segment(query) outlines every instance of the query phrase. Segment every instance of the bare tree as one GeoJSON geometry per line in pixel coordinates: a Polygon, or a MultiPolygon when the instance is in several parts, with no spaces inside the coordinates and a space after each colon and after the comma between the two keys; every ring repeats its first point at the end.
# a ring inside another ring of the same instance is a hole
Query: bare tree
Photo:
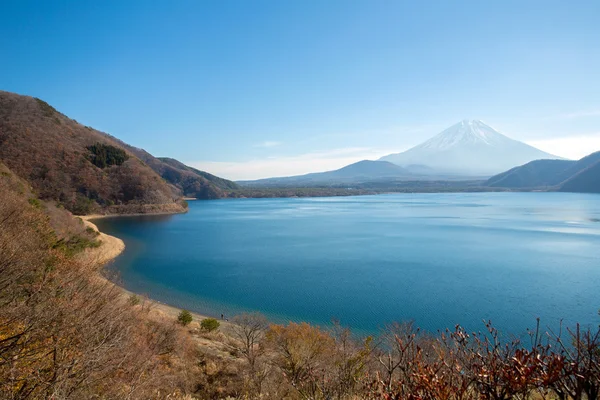
{"type": "Polygon", "coordinates": [[[403,323],[394,323],[386,326],[380,340],[380,347],[383,349],[378,357],[378,360],[383,369],[385,387],[390,393],[393,389],[394,379],[402,386],[406,386],[410,377],[415,364],[416,359],[420,356],[421,350],[417,343],[419,329],[414,327],[414,322],[410,321],[403,323]]]}
{"type": "Polygon", "coordinates": [[[560,377],[551,383],[554,390],[560,399],[567,399],[580,400],[584,398],[591,400],[595,400],[600,398],[600,326],[595,331],[590,328],[582,331],[578,323],[574,331],[567,329],[567,344],[561,334],[553,335],[554,342],[561,353],[564,366],[560,377]]]}
{"type": "Polygon", "coordinates": [[[248,367],[247,380],[250,384],[251,390],[255,396],[259,396],[262,391],[262,386],[269,372],[269,364],[265,362],[262,358],[265,353],[265,347],[263,342],[265,334],[269,327],[269,323],[266,317],[259,313],[246,313],[235,316],[232,320],[233,324],[231,330],[231,335],[234,340],[232,344],[247,362],[248,367]]]}
{"type": "Polygon", "coordinates": [[[263,347],[261,344],[266,332],[269,327],[269,323],[266,317],[259,313],[246,313],[235,316],[232,320],[233,324],[231,331],[233,337],[241,343],[239,350],[244,357],[248,362],[250,366],[254,366],[258,357],[263,354],[263,347]]]}

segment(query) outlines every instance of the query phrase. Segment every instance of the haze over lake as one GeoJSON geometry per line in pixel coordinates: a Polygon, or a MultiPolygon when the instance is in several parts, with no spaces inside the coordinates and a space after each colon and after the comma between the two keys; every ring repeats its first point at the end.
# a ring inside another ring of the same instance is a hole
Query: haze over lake
{"type": "Polygon", "coordinates": [[[540,317],[544,326],[556,327],[561,317],[567,323],[597,323],[600,304],[600,196],[564,193],[460,193],[456,194],[399,194],[353,197],[285,199],[244,199],[190,202],[189,213],[180,215],[111,218],[95,221],[101,231],[123,238],[127,249],[113,264],[126,288],[164,302],[207,314],[231,316],[242,311],[259,311],[276,321],[291,320],[328,323],[333,317],[360,332],[372,333],[387,322],[414,319],[420,327],[432,331],[461,324],[470,330],[483,328],[482,319],[491,319],[496,326],[508,333],[521,334],[540,317]]]}

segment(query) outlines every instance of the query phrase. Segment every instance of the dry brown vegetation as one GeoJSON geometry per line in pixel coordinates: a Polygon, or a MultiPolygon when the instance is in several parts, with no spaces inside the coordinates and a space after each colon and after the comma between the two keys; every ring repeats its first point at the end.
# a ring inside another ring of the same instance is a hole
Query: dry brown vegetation
{"type": "Polygon", "coordinates": [[[154,157],[146,151],[124,144],[125,147],[148,165],[158,174],[168,182],[178,188],[184,196],[200,199],[215,199],[233,196],[233,190],[239,189],[238,185],[233,182],[193,168],[189,167],[178,161],[170,158],[158,158],[154,157]]]}
{"type": "Polygon", "coordinates": [[[168,324],[148,318],[145,308],[131,306],[120,300],[120,291],[112,284],[98,278],[98,266],[79,263],[60,246],[56,246],[57,238],[42,210],[30,204],[25,195],[18,190],[19,182],[7,173],[0,178],[0,397],[11,399],[66,398],[163,398],[192,391],[193,374],[198,370],[194,362],[196,354],[188,335],[175,324],[168,324]]]}
{"type": "Polygon", "coordinates": [[[239,316],[229,335],[209,335],[210,344],[223,343],[224,348],[209,352],[201,346],[203,375],[202,384],[195,395],[201,398],[299,399],[463,400],[554,399],[598,400],[600,384],[600,329],[566,331],[563,337],[534,331],[526,342],[503,339],[489,323],[483,333],[467,333],[460,327],[436,336],[421,333],[412,323],[394,324],[387,327],[380,337],[359,340],[337,324],[327,330],[304,323],[266,326],[264,317],[257,314],[239,316]]]}
{"type": "Polygon", "coordinates": [[[28,181],[41,199],[54,201],[76,214],[107,213],[178,212],[184,211],[180,190],[167,182],[147,165],[124,147],[122,143],[111,136],[82,125],[68,118],[40,99],[0,91],[0,160],[18,176],[28,181]],[[114,162],[105,157],[113,155],[114,162]]]}

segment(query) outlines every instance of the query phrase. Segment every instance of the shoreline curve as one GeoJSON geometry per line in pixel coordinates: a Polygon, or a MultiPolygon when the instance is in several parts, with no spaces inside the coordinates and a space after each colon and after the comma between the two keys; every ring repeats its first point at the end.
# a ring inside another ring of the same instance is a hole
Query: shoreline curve
{"type": "MultiPolygon", "coordinates": [[[[127,214],[123,215],[115,214],[104,215],[100,214],[95,214],[83,216],[73,216],[81,219],[86,226],[90,227],[99,233],[98,238],[103,242],[98,248],[88,248],[82,255],[83,262],[97,263],[99,267],[96,274],[99,279],[112,284],[127,298],[132,295],[136,295],[142,297],[152,305],[154,309],[174,320],[176,319],[182,309],[173,305],[167,304],[151,298],[142,293],[136,293],[129,290],[117,283],[109,279],[102,274],[105,265],[117,258],[126,248],[124,241],[119,238],[100,231],[97,226],[91,221],[97,219],[149,215],[169,215],[178,213],[154,213],[150,214],[127,214]]],[[[227,329],[231,323],[225,320],[221,320],[214,316],[207,315],[189,310],[195,320],[199,323],[202,319],[209,318],[215,318],[219,320],[221,327],[227,329]]]]}

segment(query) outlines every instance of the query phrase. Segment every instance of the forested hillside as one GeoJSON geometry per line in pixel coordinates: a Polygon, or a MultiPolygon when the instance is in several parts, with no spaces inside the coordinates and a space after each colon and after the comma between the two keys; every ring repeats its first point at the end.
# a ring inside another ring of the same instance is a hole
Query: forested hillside
{"type": "MultiPolygon", "coordinates": [[[[0,399],[88,399],[92,398],[131,399],[165,398],[193,391],[193,375],[199,371],[195,363],[196,351],[182,328],[151,319],[143,308],[128,305],[113,284],[99,278],[100,266],[81,262],[78,256],[84,249],[79,240],[69,244],[70,239],[79,235],[67,229],[61,235],[50,225],[47,206],[33,195],[27,185],[6,168],[0,164],[0,399]]],[[[61,215],[54,217],[63,221],[63,227],[79,222],[63,210],[55,209],[61,215]]]]}
{"type": "Polygon", "coordinates": [[[490,178],[484,185],[490,187],[520,189],[543,189],[557,191],[592,193],[600,193],[600,151],[589,155],[577,161],[563,160],[537,160],[509,170],[490,178]]]}
{"type": "Polygon", "coordinates": [[[516,167],[490,178],[486,183],[487,186],[495,187],[522,188],[551,187],[557,185],[565,179],[564,175],[567,170],[577,162],[566,160],[536,160],[521,166],[516,167]]]}
{"type": "Polygon", "coordinates": [[[196,169],[188,166],[172,158],[164,157],[159,157],[159,160],[166,164],[178,169],[187,171],[204,178],[219,188],[223,190],[232,190],[239,189],[239,185],[232,181],[218,177],[207,172],[196,169]]]}
{"type": "Polygon", "coordinates": [[[181,199],[183,195],[204,198],[217,198],[225,196],[226,192],[222,189],[234,184],[216,177],[208,179],[200,173],[171,166],[143,151],[127,145],[111,136],[80,124],[57,111],[43,100],[0,91],[0,160],[16,174],[30,183],[41,199],[54,201],[76,214],[112,213],[179,212],[185,211],[185,206],[181,199]]]}
{"type": "Polygon", "coordinates": [[[231,191],[239,188],[237,184],[231,181],[217,177],[206,172],[197,170],[171,158],[158,158],[153,156],[144,150],[124,144],[122,145],[143,161],[166,181],[178,188],[183,196],[201,199],[216,199],[231,196],[231,191]]]}
{"type": "Polygon", "coordinates": [[[571,192],[577,192],[600,193],[600,152],[596,152],[580,160],[576,166],[578,167],[570,177],[561,184],[560,191],[571,192]]]}

